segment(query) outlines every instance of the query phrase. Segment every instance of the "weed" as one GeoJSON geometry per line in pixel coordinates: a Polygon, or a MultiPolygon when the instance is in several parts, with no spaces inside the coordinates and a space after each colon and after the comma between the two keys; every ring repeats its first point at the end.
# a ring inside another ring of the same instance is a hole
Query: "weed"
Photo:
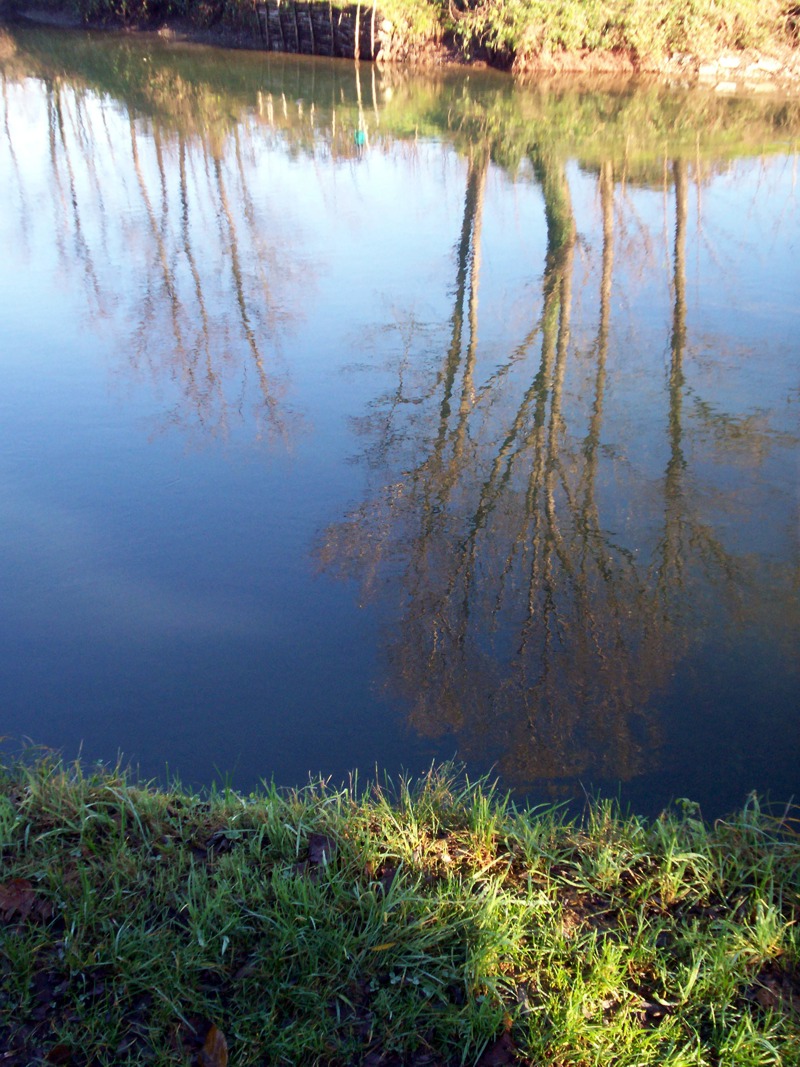
{"type": "Polygon", "coordinates": [[[0,881],[0,1054],[13,1065],[77,1055],[97,1063],[181,1064],[198,1055],[212,1024],[224,1033],[236,1063],[351,1064],[391,1057],[474,1064],[487,1049],[501,1061],[512,1052],[521,1063],[697,1065],[710,1062],[753,1066],[797,1062],[800,884],[800,841],[790,826],[763,813],[753,797],[739,814],[710,828],[688,806],[648,823],[602,801],[591,802],[582,820],[570,820],[560,808],[517,809],[485,782],[470,783],[453,767],[434,768],[420,780],[336,790],[323,781],[289,792],[270,786],[246,798],[227,789],[198,796],[135,782],[118,768],[85,770],[47,759],[0,767],[3,866],[0,881]]]}

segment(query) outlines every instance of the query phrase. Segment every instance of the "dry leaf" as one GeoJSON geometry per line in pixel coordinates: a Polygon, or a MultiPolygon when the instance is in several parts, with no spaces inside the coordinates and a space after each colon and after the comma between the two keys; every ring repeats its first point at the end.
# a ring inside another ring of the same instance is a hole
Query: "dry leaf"
{"type": "Polygon", "coordinates": [[[224,1033],[213,1023],[209,1030],[203,1047],[200,1051],[198,1058],[200,1067],[228,1067],[228,1048],[224,1033]]]}
{"type": "Polygon", "coordinates": [[[505,1032],[490,1046],[486,1048],[478,1061],[478,1067],[506,1067],[519,1062],[516,1053],[516,1047],[509,1033],[505,1032]]]}
{"type": "Polygon", "coordinates": [[[17,914],[21,920],[27,919],[37,902],[36,894],[31,882],[26,879],[16,878],[0,885],[0,916],[8,922],[17,914]]]}
{"type": "Polygon", "coordinates": [[[72,1047],[63,1043],[55,1046],[51,1049],[45,1058],[45,1063],[56,1065],[64,1065],[69,1064],[72,1059],[73,1051],[72,1047]]]}

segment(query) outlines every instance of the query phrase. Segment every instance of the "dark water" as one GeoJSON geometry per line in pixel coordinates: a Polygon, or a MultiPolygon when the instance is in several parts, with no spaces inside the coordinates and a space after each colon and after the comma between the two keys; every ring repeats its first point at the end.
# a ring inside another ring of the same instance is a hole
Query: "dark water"
{"type": "Polygon", "coordinates": [[[514,88],[509,78],[473,74],[425,79],[363,67],[12,27],[2,31],[0,454],[0,733],[108,761],[121,753],[147,776],[174,772],[193,784],[224,776],[243,789],[267,777],[291,785],[314,775],[413,771],[453,755],[534,800],[610,791],[644,812],[686,795],[715,816],[755,789],[785,800],[800,790],[798,454],[800,383],[799,102],[729,99],[652,89],[514,88]]]}

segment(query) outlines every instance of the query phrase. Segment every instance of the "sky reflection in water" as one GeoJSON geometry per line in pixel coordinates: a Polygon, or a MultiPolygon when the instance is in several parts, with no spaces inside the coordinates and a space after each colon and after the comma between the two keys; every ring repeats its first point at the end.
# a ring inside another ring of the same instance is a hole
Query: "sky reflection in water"
{"type": "Polygon", "coordinates": [[[715,815],[755,788],[785,799],[798,789],[798,358],[796,136],[800,121],[790,104],[642,94],[514,92],[508,79],[449,77],[432,82],[364,68],[16,30],[3,34],[0,297],[4,326],[0,443],[1,732],[109,760],[120,751],[150,776],[168,768],[196,784],[225,773],[246,789],[265,776],[290,785],[312,774],[413,770],[450,755],[534,798],[580,796],[584,787],[616,792],[644,811],[686,794],[715,815]]]}

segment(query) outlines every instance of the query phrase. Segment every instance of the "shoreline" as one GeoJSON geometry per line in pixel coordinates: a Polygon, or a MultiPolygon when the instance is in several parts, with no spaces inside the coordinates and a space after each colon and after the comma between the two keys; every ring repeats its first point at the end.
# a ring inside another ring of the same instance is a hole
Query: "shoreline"
{"type": "MultiPolygon", "coordinates": [[[[724,50],[715,55],[679,53],[667,57],[650,59],[622,51],[580,49],[547,51],[511,62],[488,52],[467,56],[452,39],[428,40],[416,48],[397,51],[388,60],[380,50],[373,61],[380,67],[395,67],[413,70],[450,69],[488,69],[506,73],[523,85],[552,79],[576,81],[598,78],[622,81],[645,79],[682,89],[698,88],[721,94],[758,94],[765,93],[800,94],[800,47],[781,46],[765,52],[754,49],[724,50]]],[[[0,4],[0,16],[71,30],[82,30],[150,36],[179,43],[291,55],[299,52],[272,47],[268,49],[248,30],[220,25],[202,28],[189,19],[169,18],[146,23],[109,20],[83,20],[76,12],[34,5],[22,11],[10,0],[0,4]]]]}

